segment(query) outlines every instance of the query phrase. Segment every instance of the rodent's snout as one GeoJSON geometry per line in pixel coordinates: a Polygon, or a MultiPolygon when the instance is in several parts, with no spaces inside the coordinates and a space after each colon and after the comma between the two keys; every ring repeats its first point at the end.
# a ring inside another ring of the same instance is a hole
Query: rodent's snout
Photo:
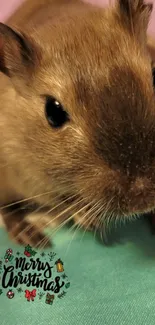
{"type": "Polygon", "coordinates": [[[131,186],[129,191],[128,210],[132,213],[144,213],[149,211],[152,210],[155,204],[155,192],[153,188],[152,189],[152,184],[151,180],[145,177],[137,177],[135,181],[131,183],[131,186]]]}

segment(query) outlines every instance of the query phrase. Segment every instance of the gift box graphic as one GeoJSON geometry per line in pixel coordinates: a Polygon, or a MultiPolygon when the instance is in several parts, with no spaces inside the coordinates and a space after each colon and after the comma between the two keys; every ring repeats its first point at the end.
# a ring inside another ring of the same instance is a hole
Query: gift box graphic
{"type": "Polygon", "coordinates": [[[51,305],[52,305],[55,297],[52,293],[52,295],[48,293],[47,292],[45,303],[51,305]]]}

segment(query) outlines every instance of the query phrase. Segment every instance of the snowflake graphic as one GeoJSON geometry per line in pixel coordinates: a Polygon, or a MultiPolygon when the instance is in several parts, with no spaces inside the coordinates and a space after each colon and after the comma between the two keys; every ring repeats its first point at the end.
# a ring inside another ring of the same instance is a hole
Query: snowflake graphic
{"type": "Polygon", "coordinates": [[[20,293],[24,292],[23,291],[21,287],[19,288],[17,288],[17,292],[20,293]]]}

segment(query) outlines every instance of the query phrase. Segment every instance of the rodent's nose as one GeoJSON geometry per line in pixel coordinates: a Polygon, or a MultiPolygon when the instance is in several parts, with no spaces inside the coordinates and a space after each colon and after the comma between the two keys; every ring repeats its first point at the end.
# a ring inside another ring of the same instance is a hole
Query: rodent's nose
{"type": "Polygon", "coordinates": [[[135,195],[138,195],[144,192],[147,187],[148,189],[149,183],[149,182],[146,178],[142,178],[138,177],[135,181],[133,184],[132,182],[131,191],[134,192],[135,195]]]}

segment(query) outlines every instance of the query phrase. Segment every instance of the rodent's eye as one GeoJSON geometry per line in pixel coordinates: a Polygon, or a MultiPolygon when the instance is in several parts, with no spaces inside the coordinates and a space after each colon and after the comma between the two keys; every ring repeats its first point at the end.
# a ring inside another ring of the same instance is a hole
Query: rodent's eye
{"type": "Polygon", "coordinates": [[[69,121],[69,117],[68,113],[67,113],[59,102],[54,98],[50,96],[46,96],[45,113],[45,115],[49,124],[54,128],[58,128],[62,127],[65,123],[69,121]]]}
{"type": "Polygon", "coordinates": [[[153,70],[152,71],[153,83],[154,89],[155,87],[155,67],[151,69],[153,70]]]}

